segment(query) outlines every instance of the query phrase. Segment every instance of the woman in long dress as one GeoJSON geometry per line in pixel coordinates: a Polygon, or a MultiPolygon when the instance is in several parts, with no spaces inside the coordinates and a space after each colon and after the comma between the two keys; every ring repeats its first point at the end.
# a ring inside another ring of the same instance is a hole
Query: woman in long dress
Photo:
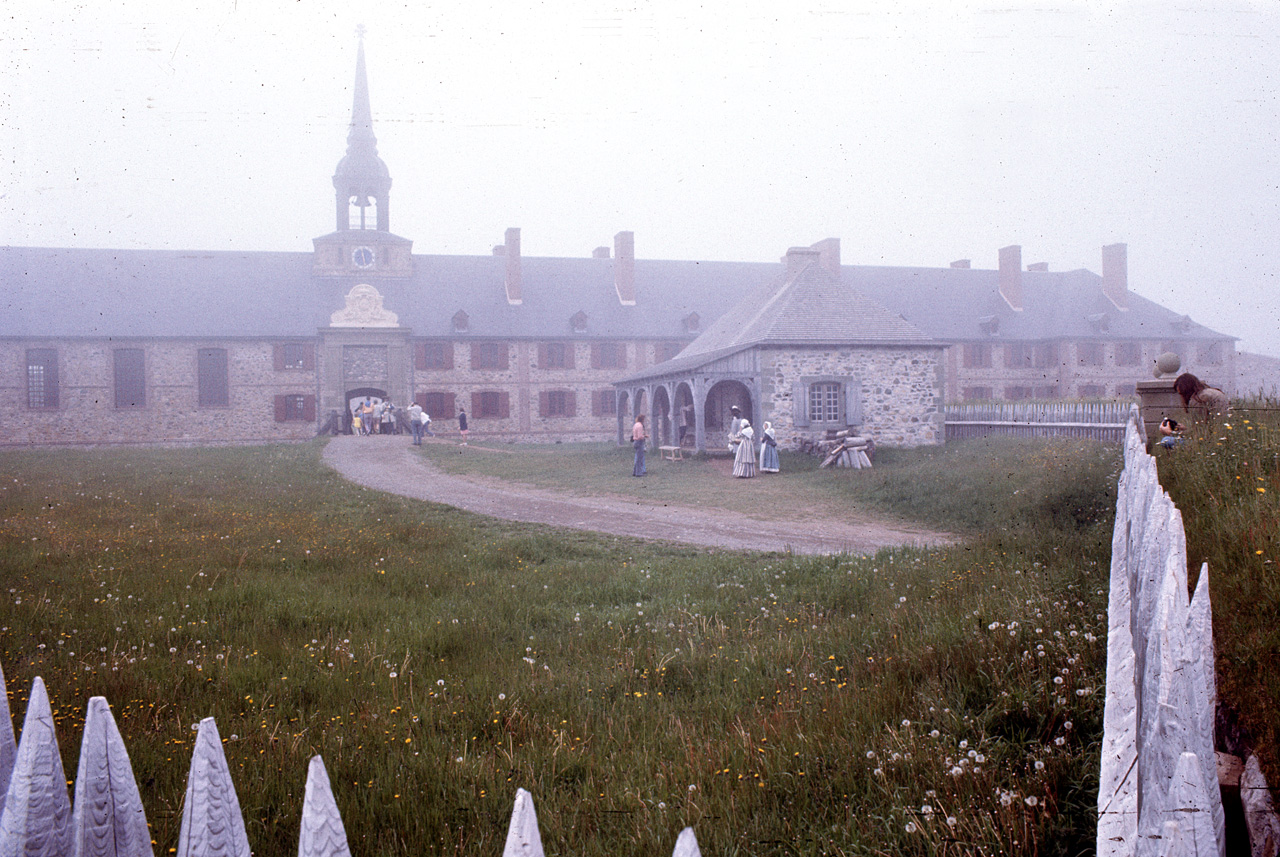
{"type": "Polygon", "coordinates": [[[759,472],[777,473],[780,469],[780,465],[776,441],[771,423],[766,421],[763,428],[759,458],[759,472]]]}
{"type": "Polygon", "coordinates": [[[733,468],[733,476],[743,478],[750,478],[756,476],[756,460],[753,440],[754,432],[749,422],[744,419],[743,423],[736,436],[738,441],[733,468]]]}

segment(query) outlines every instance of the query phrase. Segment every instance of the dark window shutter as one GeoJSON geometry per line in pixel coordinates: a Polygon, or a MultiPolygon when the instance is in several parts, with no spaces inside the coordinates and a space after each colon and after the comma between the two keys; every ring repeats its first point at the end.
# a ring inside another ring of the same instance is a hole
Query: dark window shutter
{"type": "Polygon", "coordinates": [[[471,405],[470,410],[472,418],[479,418],[481,413],[481,394],[477,392],[473,392],[470,397],[471,399],[471,405]]]}
{"type": "Polygon", "coordinates": [[[441,368],[447,370],[452,370],[454,367],[454,342],[447,342],[442,344],[442,355],[443,359],[441,368]]]}
{"type": "Polygon", "coordinates": [[[426,404],[427,393],[417,393],[413,398],[414,403],[429,413],[426,404]]]}
{"type": "Polygon", "coordinates": [[[415,345],[414,355],[415,367],[416,371],[425,371],[427,367],[426,364],[426,343],[419,343],[415,345]]]}
{"type": "Polygon", "coordinates": [[[275,371],[282,371],[284,368],[285,359],[284,354],[284,346],[279,344],[273,345],[273,362],[275,371]]]}
{"type": "Polygon", "coordinates": [[[601,369],[601,358],[600,345],[596,344],[593,344],[591,350],[591,369],[601,369]]]}
{"type": "Polygon", "coordinates": [[[549,393],[546,391],[540,391],[538,395],[539,401],[539,417],[546,418],[549,414],[549,393]]]}
{"type": "Polygon", "coordinates": [[[506,391],[499,394],[499,418],[508,418],[510,414],[509,405],[509,395],[506,391]]]}
{"type": "Polygon", "coordinates": [[[575,369],[575,347],[572,341],[564,344],[564,355],[565,361],[564,368],[571,370],[575,369]]]}
{"type": "Polygon", "coordinates": [[[306,395],[303,399],[303,420],[314,422],[316,419],[316,397],[313,395],[306,395]]]}
{"type": "Polygon", "coordinates": [[[303,369],[306,371],[314,371],[316,367],[316,354],[314,345],[309,345],[305,351],[303,357],[303,369]]]}
{"type": "Polygon", "coordinates": [[[861,425],[863,421],[862,408],[861,386],[859,381],[855,380],[846,382],[844,386],[845,392],[845,408],[846,424],[851,426],[861,425]]]}
{"type": "Polygon", "coordinates": [[[282,395],[278,395],[274,397],[275,422],[286,422],[286,397],[282,395]]]}
{"type": "Polygon", "coordinates": [[[548,349],[546,343],[538,343],[537,348],[537,364],[539,369],[548,369],[548,349]]]}
{"type": "Polygon", "coordinates": [[[597,417],[604,415],[604,397],[608,391],[601,390],[592,394],[592,416],[597,417]]]}
{"type": "Polygon", "coordinates": [[[455,393],[443,393],[443,410],[441,416],[443,418],[453,418],[457,413],[457,409],[455,406],[455,393]]]}
{"type": "Polygon", "coordinates": [[[808,407],[808,387],[804,383],[796,382],[793,386],[793,399],[794,409],[793,418],[796,427],[810,427],[808,407]]]}
{"type": "Polygon", "coordinates": [[[576,416],[576,392],[571,390],[566,392],[565,396],[566,400],[565,406],[566,408],[566,414],[564,415],[571,417],[576,416]]]}

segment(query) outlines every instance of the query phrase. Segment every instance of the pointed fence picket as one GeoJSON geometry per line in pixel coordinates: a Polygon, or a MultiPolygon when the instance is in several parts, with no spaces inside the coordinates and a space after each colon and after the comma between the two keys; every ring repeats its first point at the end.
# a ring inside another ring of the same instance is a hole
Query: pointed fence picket
{"type": "Polygon", "coordinates": [[[1050,403],[993,402],[955,404],[947,405],[945,411],[945,439],[953,440],[999,435],[1034,437],[1064,437],[1087,438],[1110,442],[1119,442],[1123,440],[1131,404],[1123,402],[1056,402],[1050,403]]]}
{"type": "Polygon", "coordinates": [[[1225,819],[1217,778],[1213,728],[1216,705],[1208,566],[1202,566],[1194,595],[1188,599],[1185,535],[1181,515],[1158,482],[1155,460],[1146,450],[1139,428],[1140,415],[1135,405],[1126,424],[1123,472],[1120,476],[1112,548],[1108,618],[1108,655],[1096,846],[1097,854],[1128,857],[1225,854],[1225,819]]]}
{"type": "MultiPolygon", "coordinates": [[[[34,678],[20,740],[16,745],[11,722],[0,728],[0,763],[14,761],[0,785],[5,802],[0,814],[0,857],[154,857],[141,798],[125,747],[106,700],[96,696],[89,701],[76,781],[74,812],[69,799],[47,693],[41,677],[34,678]]],[[[199,725],[192,755],[176,857],[250,857],[251,852],[240,806],[214,718],[205,718],[199,725]]],[[[314,756],[308,766],[297,857],[351,857],[345,830],[321,756],[314,756]]],[[[525,789],[517,789],[503,857],[545,857],[532,797],[525,789]]],[[[701,857],[692,828],[684,828],[677,840],[672,857],[701,857]]],[[[3,675],[0,669],[0,700],[8,700],[3,675]]]]}

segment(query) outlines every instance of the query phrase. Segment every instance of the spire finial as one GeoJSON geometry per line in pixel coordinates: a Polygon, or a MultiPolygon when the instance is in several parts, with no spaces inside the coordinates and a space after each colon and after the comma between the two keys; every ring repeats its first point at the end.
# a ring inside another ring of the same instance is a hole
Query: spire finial
{"type": "Polygon", "coordinates": [[[356,34],[359,40],[362,44],[364,36],[367,31],[364,25],[362,23],[357,25],[356,30],[356,34]]]}

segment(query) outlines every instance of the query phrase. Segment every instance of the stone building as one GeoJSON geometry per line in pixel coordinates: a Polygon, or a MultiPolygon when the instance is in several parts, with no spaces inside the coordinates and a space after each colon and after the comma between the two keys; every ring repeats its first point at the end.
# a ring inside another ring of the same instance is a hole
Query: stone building
{"type": "MultiPolygon", "coordinates": [[[[466,407],[477,438],[531,441],[611,439],[636,406],[631,379],[674,377],[710,353],[690,345],[711,327],[727,338],[735,324],[763,323],[731,312],[743,296],[793,278],[799,252],[778,263],[649,260],[637,258],[633,233],[624,231],[578,259],[526,256],[516,227],[489,254],[456,256],[414,254],[412,240],[391,232],[391,171],[378,155],[361,46],[347,147],[333,175],[335,230],[314,240],[310,252],[162,251],[0,247],[0,444],[211,443],[298,440],[347,425],[352,404],[369,398],[421,403],[442,430],[466,407]]],[[[1127,291],[1123,244],[1105,248],[1102,277],[1087,271],[1049,272],[1034,264],[1023,272],[1017,247],[1001,250],[999,270],[906,268],[841,265],[835,240],[814,244],[818,273],[857,292],[869,317],[910,322],[912,333],[897,344],[929,357],[903,363],[856,337],[821,342],[830,365],[820,365],[814,341],[764,339],[716,370],[755,378],[740,388],[710,388],[697,419],[699,432],[715,434],[731,389],[799,431],[804,415],[794,407],[784,419],[794,378],[825,377],[838,421],[860,414],[901,443],[933,442],[934,372],[940,367],[945,400],[1126,396],[1158,352],[1177,350],[1185,366],[1211,380],[1231,378],[1235,341],[1127,291]],[[884,389],[921,397],[920,424],[898,427],[874,399],[884,389]],[[734,359],[757,362],[730,370],[734,359]]],[[[673,408],[678,387],[654,380],[652,391],[667,390],[673,408]]]]}
{"type": "Polygon", "coordinates": [[[679,445],[681,416],[692,424],[692,445],[701,451],[727,443],[729,408],[736,405],[758,430],[769,421],[781,446],[792,447],[805,437],[823,437],[831,429],[873,435],[879,443],[901,447],[943,442],[943,343],[935,341],[917,327],[849,286],[842,276],[838,242],[830,238],[812,248],[791,248],[785,258],[785,273],[749,292],[676,357],[619,381],[619,443],[629,434],[629,413],[646,412],[654,439],[661,445],[679,445]]]}

